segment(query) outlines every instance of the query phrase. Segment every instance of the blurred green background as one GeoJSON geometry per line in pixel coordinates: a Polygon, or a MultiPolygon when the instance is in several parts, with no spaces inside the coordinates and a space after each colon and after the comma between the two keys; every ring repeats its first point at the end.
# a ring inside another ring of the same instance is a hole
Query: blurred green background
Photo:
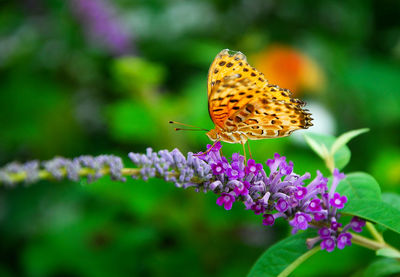
{"type": "MultiPolygon", "coordinates": [[[[371,131],[351,142],[352,160],[345,172],[364,170],[375,176],[384,191],[400,192],[400,1],[344,1],[210,0],[204,1],[162,0],[21,0],[0,2],[0,165],[13,160],[49,159],[57,155],[72,157],[84,154],[112,153],[123,156],[127,166],[131,166],[125,155],[130,151],[144,152],[147,147],[172,150],[176,146],[184,152],[204,150],[209,139],[201,132],[174,132],[167,120],[175,120],[207,128],[214,127],[207,113],[207,70],[217,53],[225,48],[243,51],[253,65],[264,72],[270,82],[292,90],[295,96],[307,101],[316,124],[310,131],[336,135],[351,129],[369,127],[371,131]]],[[[237,203],[229,213],[215,204],[217,196],[180,189],[158,180],[117,183],[104,178],[95,183],[43,182],[31,187],[0,188],[0,276],[244,276],[261,253],[273,243],[289,234],[287,223],[280,222],[272,228],[262,227],[261,220],[237,203]]],[[[298,269],[292,276],[359,276],[374,258],[374,253],[355,246],[331,253],[319,253],[298,269]]],[[[265,161],[277,152],[294,161],[296,173],[326,171],[316,155],[305,146],[301,135],[285,138],[250,142],[256,161],[265,161]]],[[[241,146],[224,144],[224,154],[241,151],[241,146]]]]}

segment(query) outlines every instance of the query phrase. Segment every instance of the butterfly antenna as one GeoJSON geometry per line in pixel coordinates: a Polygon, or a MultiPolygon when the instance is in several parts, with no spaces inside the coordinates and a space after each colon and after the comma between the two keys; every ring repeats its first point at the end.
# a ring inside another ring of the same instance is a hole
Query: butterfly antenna
{"type": "Polygon", "coordinates": [[[209,130],[201,129],[195,129],[181,128],[175,128],[175,131],[182,131],[180,130],[189,131],[207,131],[209,130]]]}
{"type": "Polygon", "coordinates": [[[207,131],[207,132],[210,130],[203,128],[202,128],[195,126],[191,125],[178,122],[174,121],[169,121],[170,124],[175,124],[184,126],[194,128],[196,129],[179,128],[175,128],[176,131],[183,130],[191,130],[196,131],[194,130],[203,131],[207,131]]]}

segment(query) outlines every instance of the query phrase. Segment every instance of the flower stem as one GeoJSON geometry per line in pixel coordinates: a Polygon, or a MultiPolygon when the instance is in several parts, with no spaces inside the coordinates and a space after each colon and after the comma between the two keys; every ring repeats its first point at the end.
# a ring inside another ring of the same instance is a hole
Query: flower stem
{"type": "Polygon", "coordinates": [[[366,222],[366,226],[368,230],[375,239],[378,242],[384,244],[385,242],[382,235],[379,233],[371,222],[366,222]]]}
{"type": "MultiPolygon", "coordinates": [[[[9,176],[13,183],[17,183],[25,181],[27,177],[27,173],[25,172],[19,172],[17,173],[10,173],[9,176]]],[[[120,173],[124,176],[135,176],[139,175],[140,171],[140,169],[136,168],[122,168],[120,173]]],[[[54,180],[54,178],[50,172],[45,170],[40,170],[38,174],[40,180],[54,180]]],[[[94,169],[86,167],[80,169],[79,174],[80,177],[87,177],[88,175],[96,173],[94,169]]],[[[108,168],[104,168],[99,171],[103,175],[101,176],[110,174],[110,169],[108,168]]],[[[67,171],[64,169],[60,169],[60,172],[63,179],[67,176],[67,171]]]]}
{"type": "Polygon", "coordinates": [[[375,251],[380,249],[383,248],[393,248],[393,247],[384,242],[379,242],[356,234],[352,233],[352,242],[359,245],[364,247],[375,251]]]}
{"type": "Polygon", "coordinates": [[[281,272],[278,276],[279,277],[284,277],[288,276],[301,264],[309,258],[320,250],[320,246],[318,246],[308,251],[304,254],[298,258],[281,272]]]}

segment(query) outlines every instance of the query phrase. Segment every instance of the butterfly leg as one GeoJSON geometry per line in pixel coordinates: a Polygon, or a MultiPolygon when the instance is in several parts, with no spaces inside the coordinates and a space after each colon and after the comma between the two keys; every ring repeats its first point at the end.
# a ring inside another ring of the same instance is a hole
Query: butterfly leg
{"type": "Polygon", "coordinates": [[[219,143],[219,140],[216,140],[206,152],[197,154],[193,154],[193,156],[201,156],[206,154],[211,151],[218,141],[219,143]]]}
{"type": "Polygon", "coordinates": [[[245,144],[242,140],[241,142],[243,149],[244,156],[245,160],[244,159],[246,165],[247,162],[246,152],[245,148],[244,144],[245,144]]]}
{"type": "Polygon", "coordinates": [[[251,160],[252,158],[252,156],[250,148],[249,141],[247,141],[247,145],[250,158],[251,160]]]}

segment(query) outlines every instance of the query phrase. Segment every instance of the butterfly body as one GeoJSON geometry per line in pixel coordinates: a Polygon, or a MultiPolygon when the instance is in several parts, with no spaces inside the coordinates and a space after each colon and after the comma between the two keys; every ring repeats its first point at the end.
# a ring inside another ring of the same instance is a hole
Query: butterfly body
{"type": "Polygon", "coordinates": [[[230,143],[240,143],[244,144],[248,139],[260,139],[282,137],[290,135],[294,131],[300,129],[305,129],[312,126],[310,114],[307,110],[303,109],[305,103],[298,99],[290,98],[290,92],[275,85],[269,85],[263,74],[248,64],[245,56],[239,52],[231,52],[227,49],[220,51],[210,67],[208,78],[208,108],[211,119],[215,124],[215,128],[206,134],[213,142],[218,140],[230,143]]]}

